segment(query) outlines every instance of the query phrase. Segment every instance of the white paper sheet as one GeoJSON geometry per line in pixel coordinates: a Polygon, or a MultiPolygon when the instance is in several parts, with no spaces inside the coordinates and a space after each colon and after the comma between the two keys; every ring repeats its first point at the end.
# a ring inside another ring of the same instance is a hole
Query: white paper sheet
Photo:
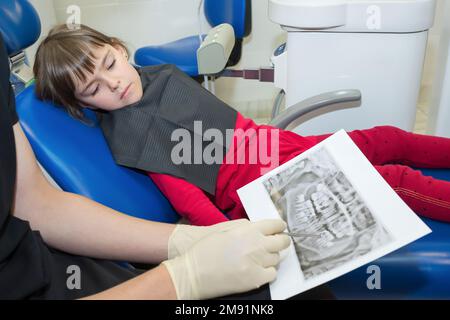
{"type": "Polygon", "coordinates": [[[293,238],[293,244],[282,254],[286,256],[279,265],[277,278],[270,286],[272,299],[285,299],[329,281],[383,256],[431,232],[431,231],[401,199],[378,173],[343,129],[314,147],[238,190],[238,194],[250,219],[254,221],[269,218],[281,218],[288,223],[288,231],[303,234],[293,238]]]}

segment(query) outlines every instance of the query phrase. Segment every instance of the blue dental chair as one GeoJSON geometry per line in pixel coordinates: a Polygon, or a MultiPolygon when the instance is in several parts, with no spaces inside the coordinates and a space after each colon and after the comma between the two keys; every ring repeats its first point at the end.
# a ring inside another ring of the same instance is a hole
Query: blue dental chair
{"type": "MultiPolygon", "coordinates": [[[[17,110],[21,125],[31,144],[39,162],[63,190],[83,195],[122,212],[145,219],[174,223],[179,218],[164,197],[147,176],[139,172],[115,165],[101,131],[95,123],[95,114],[88,112],[87,117],[93,121],[94,125],[88,126],[73,119],[62,110],[54,108],[51,104],[37,100],[34,94],[34,87],[30,86],[17,96],[17,110]]],[[[338,299],[450,299],[450,228],[449,224],[423,219],[434,232],[425,237],[371,263],[381,268],[381,289],[369,290],[366,285],[368,277],[367,265],[330,282],[330,287],[338,299]]],[[[10,55],[16,54],[36,41],[40,32],[40,24],[35,11],[27,0],[0,1],[0,32],[4,38],[10,55]],[[11,19],[3,19],[8,15],[11,19]]],[[[450,170],[424,170],[425,174],[450,181],[450,170]]],[[[302,114],[298,113],[287,117],[282,114],[278,117],[276,125],[284,128],[292,118],[302,114]]],[[[314,100],[309,100],[306,104],[314,106],[314,100]]]]}
{"type": "MultiPolygon", "coordinates": [[[[191,77],[199,76],[196,52],[200,45],[200,40],[198,35],[188,37],[165,44],[154,46],[148,46],[138,49],[135,53],[134,59],[136,64],[141,66],[145,66],[161,64],[174,64],[180,69],[191,77]]],[[[236,42],[228,62],[228,66],[236,65],[240,61],[243,38],[249,35],[251,31],[251,0],[204,0],[204,13],[210,25],[214,27],[220,24],[225,23],[232,25],[235,33],[236,42]]]]}
{"type": "MultiPolygon", "coordinates": [[[[180,219],[167,201],[149,178],[141,173],[124,167],[119,167],[114,163],[99,126],[86,126],[67,116],[62,109],[57,109],[36,99],[33,84],[16,97],[17,111],[21,125],[31,144],[39,162],[47,172],[63,190],[83,195],[114,209],[140,218],[162,222],[175,223],[180,219]]],[[[41,30],[39,16],[28,0],[9,0],[0,2],[0,32],[4,39],[10,57],[15,56],[38,40],[41,30]]],[[[91,120],[95,121],[95,114],[91,112],[86,112],[86,116],[91,120]]]]}

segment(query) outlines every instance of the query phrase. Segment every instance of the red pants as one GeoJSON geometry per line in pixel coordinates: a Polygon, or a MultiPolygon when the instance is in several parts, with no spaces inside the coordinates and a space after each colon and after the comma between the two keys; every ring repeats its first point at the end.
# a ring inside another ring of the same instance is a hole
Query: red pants
{"type": "MultiPolygon", "coordinates": [[[[450,168],[450,139],[425,135],[413,134],[391,126],[381,126],[366,130],[357,130],[347,133],[383,177],[410,208],[420,215],[434,219],[450,222],[450,182],[439,180],[428,176],[424,176],[420,171],[411,169],[408,165],[419,168],[450,168]]],[[[319,142],[330,136],[330,134],[315,136],[319,142]]]]}

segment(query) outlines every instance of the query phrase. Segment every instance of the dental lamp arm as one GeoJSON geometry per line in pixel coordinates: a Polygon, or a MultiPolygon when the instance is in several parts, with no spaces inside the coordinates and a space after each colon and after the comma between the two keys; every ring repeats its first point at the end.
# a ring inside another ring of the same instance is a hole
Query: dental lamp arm
{"type": "Polygon", "coordinates": [[[341,109],[357,107],[361,105],[361,93],[359,90],[351,89],[343,90],[334,91],[317,95],[299,102],[296,104],[288,108],[280,114],[270,121],[269,125],[283,129],[285,129],[289,126],[295,126],[308,120],[313,116],[341,109]]]}

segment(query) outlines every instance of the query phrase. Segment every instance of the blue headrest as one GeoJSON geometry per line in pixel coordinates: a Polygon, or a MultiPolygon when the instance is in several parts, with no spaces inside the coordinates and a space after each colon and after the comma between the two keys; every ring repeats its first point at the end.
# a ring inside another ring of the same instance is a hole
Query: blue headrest
{"type": "MultiPolygon", "coordinates": [[[[171,223],[176,222],[179,218],[166,199],[155,186],[150,178],[144,174],[115,164],[101,130],[95,123],[91,126],[86,125],[70,117],[64,110],[55,108],[51,103],[42,102],[36,98],[34,92],[34,84],[18,95],[16,103],[20,123],[32,146],[38,160],[46,170],[63,190],[83,195],[114,209],[134,216],[151,220],[171,223]]],[[[89,113],[90,118],[95,119],[95,113],[89,113]]]]}
{"type": "MultiPolygon", "coordinates": [[[[247,8],[247,0],[205,0],[204,7],[205,15],[209,23],[214,26],[224,23],[228,23],[232,25],[234,29],[236,38],[241,39],[248,35],[248,31],[246,27],[247,8]]],[[[249,22],[247,20],[247,25],[249,22]]]]}
{"type": "Polygon", "coordinates": [[[3,37],[7,51],[10,56],[15,54],[25,49],[35,43],[39,37],[41,32],[41,25],[39,16],[34,7],[30,4],[28,0],[0,0],[0,32],[3,37]]]}

